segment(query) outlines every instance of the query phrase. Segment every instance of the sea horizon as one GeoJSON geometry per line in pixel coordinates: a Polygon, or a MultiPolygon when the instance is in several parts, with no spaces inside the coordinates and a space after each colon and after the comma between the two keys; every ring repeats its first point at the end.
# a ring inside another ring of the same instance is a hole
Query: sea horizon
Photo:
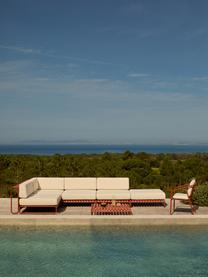
{"type": "Polygon", "coordinates": [[[107,152],[110,153],[122,153],[128,151],[135,153],[145,152],[155,154],[164,153],[185,153],[189,154],[200,153],[208,153],[208,144],[161,144],[94,144],[96,143],[78,144],[72,143],[70,144],[0,144],[0,154],[12,154],[16,155],[20,154],[37,155],[53,155],[58,154],[62,155],[67,154],[102,154],[107,152]]]}

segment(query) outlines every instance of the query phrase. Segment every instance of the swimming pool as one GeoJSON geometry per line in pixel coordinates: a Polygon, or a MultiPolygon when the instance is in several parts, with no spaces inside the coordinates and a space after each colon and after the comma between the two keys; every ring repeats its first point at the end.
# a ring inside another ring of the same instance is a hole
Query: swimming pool
{"type": "Polygon", "coordinates": [[[207,235],[208,227],[129,227],[100,227],[64,228],[30,229],[26,228],[12,229],[0,228],[0,276],[90,276],[200,276],[207,276],[208,268],[208,237],[207,235]]]}

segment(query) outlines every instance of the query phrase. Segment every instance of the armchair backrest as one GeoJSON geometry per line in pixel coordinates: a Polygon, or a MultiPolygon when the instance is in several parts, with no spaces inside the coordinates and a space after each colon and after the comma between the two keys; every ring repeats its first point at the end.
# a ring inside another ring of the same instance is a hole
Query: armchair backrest
{"type": "Polygon", "coordinates": [[[188,197],[191,198],[193,193],[194,187],[196,184],[196,180],[194,179],[192,179],[188,186],[187,193],[188,197]]]}

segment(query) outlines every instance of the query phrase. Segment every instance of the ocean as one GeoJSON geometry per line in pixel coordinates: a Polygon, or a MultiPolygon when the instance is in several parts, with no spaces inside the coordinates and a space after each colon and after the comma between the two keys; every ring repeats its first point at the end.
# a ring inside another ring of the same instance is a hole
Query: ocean
{"type": "Polygon", "coordinates": [[[0,154],[20,154],[43,155],[66,154],[99,154],[107,152],[112,153],[122,153],[128,150],[134,153],[144,152],[149,153],[156,153],[154,154],[163,153],[208,153],[208,144],[206,145],[200,144],[202,145],[135,145],[131,144],[127,145],[119,145],[111,144],[113,145],[97,144],[73,144],[65,145],[60,145],[0,145],[0,154]]]}

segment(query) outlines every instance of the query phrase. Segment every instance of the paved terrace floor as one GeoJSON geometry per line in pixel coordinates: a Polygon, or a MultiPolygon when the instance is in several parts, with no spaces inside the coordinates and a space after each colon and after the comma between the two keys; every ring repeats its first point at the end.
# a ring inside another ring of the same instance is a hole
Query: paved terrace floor
{"type": "MultiPolygon", "coordinates": [[[[166,207],[160,206],[152,206],[148,205],[144,206],[134,206],[132,207],[132,211],[133,215],[165,215],[169,215],[169,204],[170,202],[168,198],[167,200],[167,205],[166,207]]],[[[91,207],[89,206],[79,206],[70,205],[66,206],[63,206],[59,207],[58,214],[61,215],[71,215],[75,216],[86,215],[91,215],[91,207]]],[[[0,198],[0,215],[5,215],[9,216],[10,215],[12,216],[10,212],[10,199],[8,198],[0,198]]],[[[186,205],[178,201],[177,203],[176,201],[176,207],[177,207],[175,212],[174,215],[191,215],[190,208],[186,205]]],[[[208,207],[197,207],[196,214],[197,215],[207,215],[208,217],[208,207]]],[[[54,209],[50,210],[44,209],[39,209],[37,212],[37,209],[35,210],[37,215],[40,213],[45,212],[48,214],[53,214],[54,209]]],[[[12,209],[16,210],[17,206],[17,200],[13,198],[14,208],[12,209]]]]}
{"type": "MultiPolygon", "coordinates": [[[[0,198],[0,226],[17,226],[18,228],[22,226],[31,226],[39,229],[42,226],[55,226],[55,228],[65,226],[87,226],[89,227],[101,225],[127,225],[125,226],[134,225],[143,225],[147,226],[154,225],[204,225],[208,226],[208,207],[197,207],[196,215],[192,215],[188,207],[181,203],[177,203],[177,209],[174,215],[169,215],[169,200],[166,201],[168,205],[164,208],[163,206],[136,206],[132,207],[133,215],[91,215],[91,206],[72,206],[60,207],[58,212],[56,215],[52,209],[43,214],[46,210],[40,209],[39,213],[30,213],[25,213],[14,215],[10,214],[10,199],[0,198]]],[[[14,209],[17,208],[17,200],[14,199],[14,203],[16,200],[16,208],[14,204],[14,209]]]]}

